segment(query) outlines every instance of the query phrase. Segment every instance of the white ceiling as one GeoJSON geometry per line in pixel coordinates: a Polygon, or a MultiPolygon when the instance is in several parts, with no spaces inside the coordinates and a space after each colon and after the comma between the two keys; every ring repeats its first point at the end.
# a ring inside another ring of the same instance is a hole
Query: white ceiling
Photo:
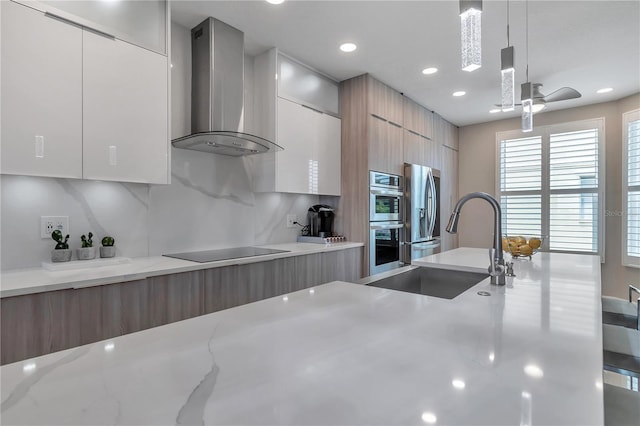
{"type": "MultiPolygon", "coordinates": [[[[262,1],[204,1],[172,0],[172,20],[190,29],[210,15],[245,32],[246,53],[254,55],[274,46],[286,53],[340,81],[368,72],[375,77],[459,126],[518,116],[520,111],[492,114],[488,112],[500,99],[500,49],[506,46],[507,2],[502,0],[484,0],[482,18],[482,68],[471,73],[460,70],[460,30],[458,1],[336,1],[288,0],[278,6],[262,1]],[[338,44],[353,40],[359,47],[354,53],[348,54],[338,51],[338,44]],[[432,65],[440,69],[436,75],[424,76],[420,70],[432,65]],[[467,96],[455,98],[450,94],[459,90],[467,91],[467,96]]],[[[568,85],[582,93],[582,98],[548,104],[547,110],[563,109],[618,99],[640,91],[640,1],[529,1],[529,81],[543,83],[542,93],[546,94],[568,85]],[[612,86],[613,92],[596,95],[596,89],[612,86]]],[[[519,98],[519,83],[525,82],[526,56],[525,1],[510,0],[510,37],[516,53],[516,91],[519,98]]]]}

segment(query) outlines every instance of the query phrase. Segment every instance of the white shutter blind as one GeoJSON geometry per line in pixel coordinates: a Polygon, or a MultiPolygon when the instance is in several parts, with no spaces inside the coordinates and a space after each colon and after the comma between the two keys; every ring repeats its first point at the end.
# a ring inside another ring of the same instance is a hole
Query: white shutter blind
{"type": "Polygon", "coordinates": [[[598,252],[598,129],[589,130],[551,134],[549,140],[549,181],[550,191],[549,214],[549,246],[551,250],[590,252],[598,252]]]}
{"type": "Polygon", "coordinates": [[[627,146],[627,218],[627,234],[626,238],[627,252],[627,256],[640,257],[640,120],[636,120],[628,123],[627,146]]]}
{"type": "Polygon", "coordinates": [[[537,236],[541,235],[541,197],[542,175],[542,139],[538,136],[526,138],[503,140],[500,147],[500,183],[503,232],[508,235],[518,235],[537,236]]]}
{"type": "MultiPolygon", "coordinates": [[[[602,182],[603,147],[600,140],[604,127],[603,119],[561,124],[538,128],[526,137],[520,131],[504,132],[497,135],[499,146],[498,191],[501,203],[503,232],[508,235],[544,236],[543,250],[603,254],[601,220],[602,182]]],[[[640,234],[640,216],[636,216],[635,231],[640,234]]],[[[640,170],[636,168],[636,177],[640,186],[640,170]]],[[[640,152],[636,151],[636,160],[640,152]]],[[[637,208],[640,199],[636,199],[637,208]]]]}

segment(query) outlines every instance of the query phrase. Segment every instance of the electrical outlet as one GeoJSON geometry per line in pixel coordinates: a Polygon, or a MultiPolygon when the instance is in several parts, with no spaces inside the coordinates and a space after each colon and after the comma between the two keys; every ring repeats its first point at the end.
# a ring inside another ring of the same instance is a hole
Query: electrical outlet
{"type": "Polygon", "coordinates": [[[292,214],[288,214],[286,218],[286,227],[288,228],[292,228],[296,227],[297,226],[293,223],[297,221],[297,215],[292,214]]]}
{"type": "Polygon", "coordinates": [[[41,227],[40,227],[42,239],[47,239],[51,238],[51,235],[54,230],[60,230],[63,236],[69,233],[69,216],[41,216],[41,227]]]}

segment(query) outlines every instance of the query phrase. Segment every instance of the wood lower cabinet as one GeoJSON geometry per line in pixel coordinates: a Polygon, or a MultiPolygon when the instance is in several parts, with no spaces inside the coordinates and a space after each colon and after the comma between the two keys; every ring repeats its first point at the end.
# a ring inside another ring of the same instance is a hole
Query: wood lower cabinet
{"type": "Polygon", "coordinates": [[[286,258],[269,261],[153,277],[141,280],[77,289],[69,289],[0,299],[0,364],[6,364],[147,329],[288,293],[335,280],[354,281],[360,278],[361,247],[344,250],[286,258]]]}

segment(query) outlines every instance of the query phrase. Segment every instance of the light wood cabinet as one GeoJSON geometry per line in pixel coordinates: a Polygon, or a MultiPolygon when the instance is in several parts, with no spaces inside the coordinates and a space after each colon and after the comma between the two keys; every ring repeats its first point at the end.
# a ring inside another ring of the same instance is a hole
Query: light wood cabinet
{"type": "Polygon", "coordinates": [[[400,175],[403,175],[403,129],[396,124],[379,118],[373,115],[368,116],[369,142],[369,156],[368,160],[369,166],[369,170],[372,170],[400,175]]]}
{"type": "Polygon", "coordinates": [[[362,247],[291,257],[267,261],[152,277],[140,280],[85,288],[60,290],[0,299],[0,364],[6,364],[190,318],[280,295],[336,280],[355,281],[361,278],[360,267],[362,247]]]}
{"type": "Polygon", "coordinates": [[[368,110],[369,113],[385,120],[399,127],[403,126],[404,102],[404,98],[400,93],[381,82],[366,74],[368,89],[367,88],[368,110]]]}
{"type": "Polygon", "coordinates": [[[425,143],[423,138],[419,135],[404,129],[403,132],[403,158],[404,162],[414,164],[425,165],[425,143]]]}
{"type": "Polygon", "coordinates": [[[427,109],[408,98],[404,98],[404,103],[403,126],[404,128],[412,133],[422,136],[428,139],[433,139],[433,113],[427,109]]]}
{"type": "Polygon", "coordinates": [[[124,42],[85,31],[83,37],[83,177],[89,179],[168,184],[168,72],[167,57],[124,42]]]}
{"type": "Polygon", "coordinates": [[[457,234],[449,234],[445,229],[452,211],[459,198],[458,189],[458,151],[451,149],[443,145],[442,150],[441,181],[440,196],[441,251],[447,251],[458,247],[458,239],[457,234]]]}
{"type": "Polygon", "coordinates": [[[440,151],[441,186],[440,201],[441,227],[441,250],[444,251],[453,249],[458,247],[458,238],[456,234],[448,234],[445,229],[449,217],[453,209],[459,198],[458,187],[458,153],[457,149],[458,145],[458,128],[435,113],[435,130],[434,134],[436,146],[440,151]]]}
{"type": "Polygon", "coordinates": [[[40,12],[10,1],[1,1],[1,10],[1,132],[1,173],[68,178],[82,178],[82,27],[68,24],[47,16],[40,12]]]}
{"type": "MultiPolygon", "coordinates": [[[[38,9],[43,3],[34,3],[33,8],[10,1],[2,1],[2,20],[2,173],[41,176],[155,183],[169,183],[169,64],[168,57],[50,15],[38,9]]],[[[168,9],[166,2],[155,2],[160,7],[168,9]]]]}
{"type": "MultiPolygon", "coordinates": [[[[402,175],[404,162],[418,164],[441,170],[441,201],[445,207],[441,211],[442,236],[450,210],[451,199],[457,200],[457,128],[439,116],[368,75],[362,75],[341,82],[341,110],[343,122],[342,133],[343,164],[342,169],[342,195],[339,201],[336,229],[352,241],[361,241],[365,243],[365,253],[369,253],[369,171],[373,170],[402,175]]],[[[457,240],[447,234],[443,239],[443,251],[457,246],[457,240]]],[[[369,259],[365,255],[362,262],[362,270],[365,275],[369,270],[369,259]]]]}

